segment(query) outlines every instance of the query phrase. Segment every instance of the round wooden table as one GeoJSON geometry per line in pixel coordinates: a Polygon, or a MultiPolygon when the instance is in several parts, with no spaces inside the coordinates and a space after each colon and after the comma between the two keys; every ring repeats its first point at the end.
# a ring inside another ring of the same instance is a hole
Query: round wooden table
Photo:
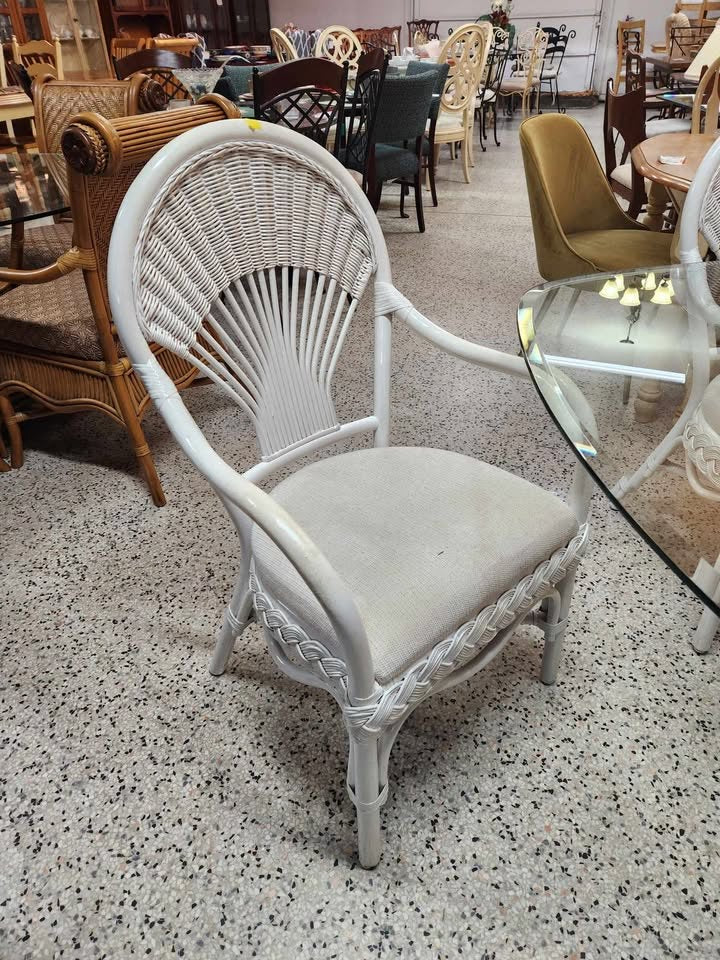
{"type": "Polygon", "coordinates": [[[718,135],[695,134],[684,132],[676,132],[659,135],[645,140],[632,149],[631,158],[634,168],[645,178],[651,181],[651,188],[648,192],[647,212],[642,223],[657,231],[662,228],[666,200],[665,189],[680,214],[684,202],[684,196],[688,191],[700,164],[718,135]],[[658,158],[668,156],[685,156],[685,162],[680,165],[662,164],[658,158]],[[653,188],[655,184],[664,189],[653,188]]]}

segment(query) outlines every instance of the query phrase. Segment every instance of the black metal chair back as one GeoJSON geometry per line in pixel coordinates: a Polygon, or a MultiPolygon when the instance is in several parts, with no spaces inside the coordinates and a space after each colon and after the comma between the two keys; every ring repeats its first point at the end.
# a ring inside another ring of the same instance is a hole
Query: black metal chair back
{"type": "Polygon", "coordinates": [[[348,126],[345,157],[347,166],[363,173],[363,190],[367,191],[369,162],[374,145],[375,121],[385,79],[389,57],[381,48],[377,47],[360,55],[357,65],[357,74],[348,126]]]}
{"type": "Polygon", "coordinates": [[[348,62],[341,66],[328,59],[312,57],[289,62],[262,74],[256,67],[253,72],[254,115],[256,119],[284,125],[326,147],[331,130],[336,129],[332,151],[338,157],[348,71],[348,62]]]}

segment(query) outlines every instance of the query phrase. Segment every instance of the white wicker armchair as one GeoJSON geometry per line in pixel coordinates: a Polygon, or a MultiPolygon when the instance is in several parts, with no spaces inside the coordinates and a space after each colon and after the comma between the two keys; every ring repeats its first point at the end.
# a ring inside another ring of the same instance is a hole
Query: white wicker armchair
{"type": "Polygon", "coordinates": [[[556,677],[576,565],[586,546],[587,482],[578,474],[569,506],[534,485],[487,464],[444,450],[388,447],[392,317],[440,348],[468,361],[512,375],[526,376],[522,359],[458,339],[422,316],[393,286],[385,242],[377,220],[360,187],[326,150],[288,130],[252,121],[227,121],[186,132],[158,153],[131,185],[116,221],[109,257],[109,285],[114,317],[127,352],[176,439],[222,499],[236,525],[241,541],[241,572],[212,660],[211,672],[222,674],[237,638],[253,618],[264,626],[271,656],[291,678],[328,690],[339,704],[349,736],[348,791],[357,809],[360,861],[369,868],[381,858],[380,809],[388,794],[388,756],[402,723],[425,697],[472,675],[498,654],[521,622],[531,617],[546,633],[541,679],[550,684],[556,677]],[[241,476],[211,447],[147,347],[155,340],[191,360],[238,404],[255,425],[262,459],[241,476]],[[340,424],[332,400],[333,374],[357,305],[371,280],[375,284],[375,406],[369,415],[340,424]],[[374,448],[330,456],[297,470],[268,495],[255,484],[308,453],[365,431],[373,437],[374,448]]]}

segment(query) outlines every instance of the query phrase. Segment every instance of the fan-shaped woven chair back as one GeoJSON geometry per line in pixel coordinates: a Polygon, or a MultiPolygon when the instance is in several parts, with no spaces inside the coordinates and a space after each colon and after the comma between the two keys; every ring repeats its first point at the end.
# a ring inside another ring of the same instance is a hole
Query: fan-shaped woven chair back
{"type": "Polygon", "coordinates": [[[274,27],[270,29],[270,37],[273,50],[279,63],[287,62],[299,59],[298,52],[290,39],[282,30],[274,27]]]}
{"type": "Polygon", "coordinates": [[[352,69],[355,65],[363,51],[361,42],[355,34],[349,28],[339,25],[333,25],[324,29],[318,38],[314,56],[328,58],[339,64],[347,61],[352,69]]]}
{"type": "Polygon", "coordinates": [[[387,263],[386,248],[369,203],[344,168],[319,146],[286,129],[257,121],[225,121],[174,139],[171,152],[163,151],[162,178],[149,172],[138,180],[131,203],[141,224],[134,250],[134,300],[137,319],[146,340],[158,342],[194,364],[228,394],[254,422],[262,457],[268,460],[339,428],[331,391],[335,370],[359,300],[376,268],[378,251],[387,263]]]}
{"type": "Polygon", "coordinates": [[[479,23],[469,23],[459,27],[444,43],[438,56],[438,63],[449,62],[450,68],[442,98],[442,109],[453,111],[463,111],[474,101],[481,83],[493,34],[492,27],[487,21],[479,23]]]}

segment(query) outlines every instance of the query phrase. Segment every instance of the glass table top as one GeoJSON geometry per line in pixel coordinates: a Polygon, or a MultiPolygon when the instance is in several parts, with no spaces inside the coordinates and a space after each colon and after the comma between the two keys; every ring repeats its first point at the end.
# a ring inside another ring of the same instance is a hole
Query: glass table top
{"type": "Polygon", "coordinates": [[[704,484],[695,490],[682,439],[696,422],[707,384],[720,372],[715,344],[720,331],[720,262],[647,269],[622,275],[600,274],[548,284],[528,291],[517,310],[520,340],[533,383],[561,433],[604,493],[639,533],[709,608],[720,615],[720,595],[714,570],[720,548],[720,487],[712,500],[712,487],[704,484]]]}
{"type": "Polygon", "coordinates": [[[8,225],[61,213],[69,210],[66,182],[67,177],[64,157],[60,154],[43,154],[21,151],[0,153],[0,225],[8,225]]]}

